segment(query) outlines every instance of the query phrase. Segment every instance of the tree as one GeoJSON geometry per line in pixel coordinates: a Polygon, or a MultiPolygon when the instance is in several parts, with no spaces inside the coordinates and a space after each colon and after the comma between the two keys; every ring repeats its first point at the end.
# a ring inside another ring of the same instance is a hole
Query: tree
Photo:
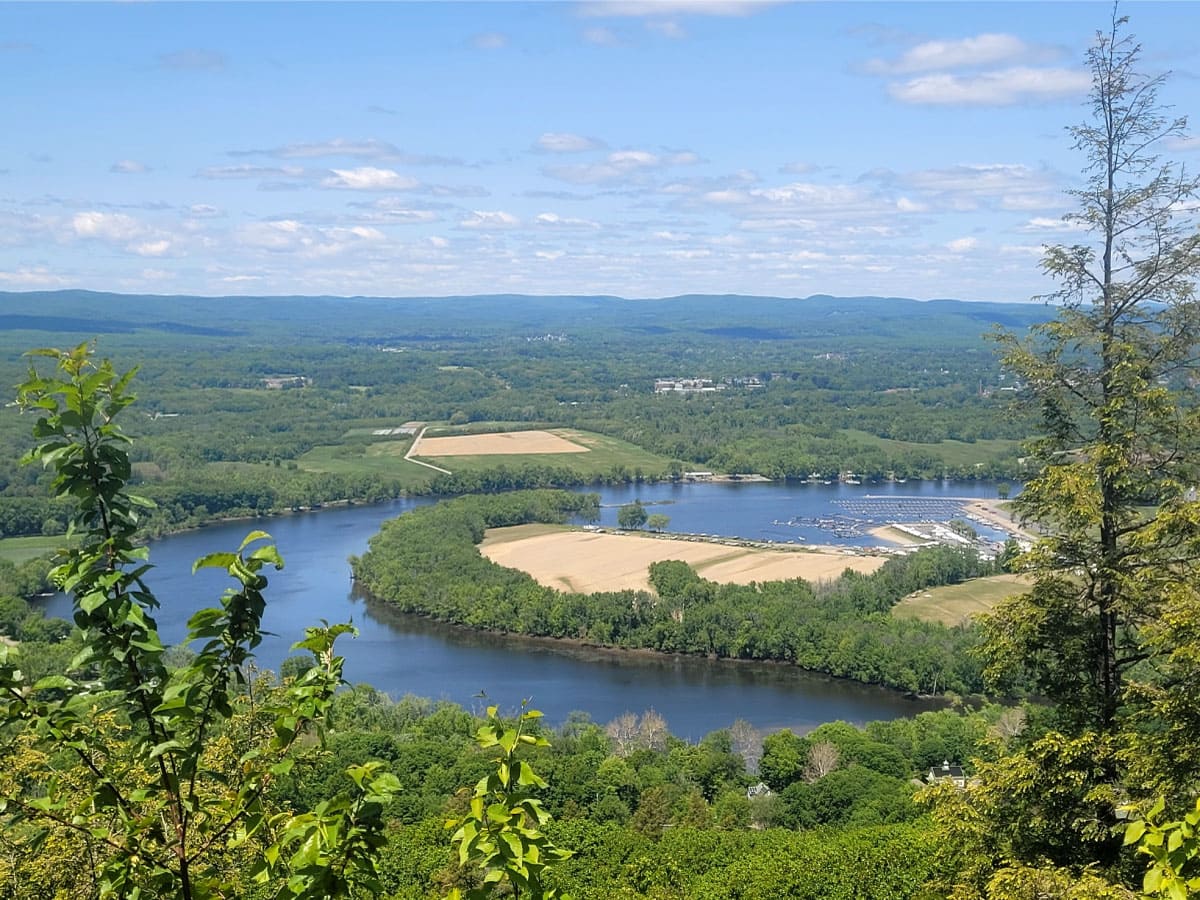
{"type": "Polygon", "coordinates": [[[188,640],[200,646],[187,663],[170,669],[151,612],[159,604],[146,582],[148,551],[134,542],[140,512],[150,504],[125,490],[131,471],[127,440],[116,420],[134,398],[126,391],[134,373],[117,374],[109,362],[95,363],[87,344],[70,351],[34,351],[56,363],[55,374],[43,376],[33,369],[18,391],[19,406],[38,415],[33,432],[39,443],[24,459],[52,469],[55,495],[76,503],[71,528],[77,546],[61,552],[51,579],[73,597],[75,623],[83,632],[83,650],[64,672],[31,683],[23,676],[16,647],[0,646],[0,721],[5,761],[26,760],[24,776],[0,782],[0,822],[7,835],[18,835],[28,850],[49,839],[68,843],[99,896],[169,896],[196,900],[244,891],[247,876],[270,884],[276,898],[344,897],[356,890],[377,893],[376,860],[383,838],[382,808],[400,784],[373,763],[348,770],[356,790],[299,813],[272,810],[266,796],[274,780],[290,771],[298,745],[316,732],[341,680],[342,658],[333,654],[335,638],[353,629],[347,624],[312,628],[297,648],[312,652],[316,665],[277,691],[249,683],[246,669],[261,638],[266,566],[282,567],[281,557],[262,532],[252,532],[235,552],[209,554],[194,566],[222,568],[235,580],[217,607],[199,611],[190,618],[188,640]]]}
{"type": "Polygon", "coordinates": [[[631,503],[623,505],[618,509],[617,521],[620,528],[629,530],[642,528],[647,523],[648,515],[640,500],[636,500],[631,503]]]}
{"type": "Polygon", "coordinates": [[[665,514],[659,513],[649,514],[646,523],[648,528],[654,531],[660,532],[665,530],[669,527],[670,521],[670,517],[665,514]]]}
{"type": "Polygon", "coordinates": [[[1087,237],[1078,244],[1048,247],[1042,268],[1060,284],[1048,298],[1061,306],[1055,320],[1033,327],[1027,340],[1001,334],[1004,361],[1042,412],[1044,433],[1030,448],[1041,469],[1013,503],[1024,520],[1036,523],[1045,534],[1025,560],[1035,580],[1032,592],[999,607],[987,621],[990,671],[1025,668],[1037,689],[1057,701],[1076,727],[1111,731],[1116,725],[1130,669],[1147,658],[1142,629],[1160,615],[1165,600],[1194,577],[1199,512],[1186,490],[1197,483],[1196,414],[1183,397],[1200,330],[1200,311],[1194,295],[1194,279],[1200,268],[1200,234],[1196,232],[1194,203],[1200,183],[1155,154],[1165,140],[1182,136],[1186,121],[1169,117],[1157,98],[1164,79],[1139,73],[1140,46],[1122,32],[1126,20],[1114,15],[1109,31],[1100,33],[1086,58],[1092,75],[1091,120],[1069,130],[1085,159],[1085,186],[1070,192],[1079,207],[1064,219],[1087,237]]]}
{"type": "MultiPolygon", "coordinates": [[[[946,819],[976,858],[959,872],[991,897],[1076,896],[1066,886],[1100,875],[1118,882],[1128,877],[1130,860],[1115,835],[1120,802],[1166,786],[1184,794],[1197,774],[1200,733],[1193,700],[1173,708],[1174,698],[1196,693],[1171,681],[1195,683],[1200,613],[1200,508],[1191,489],[1198,482],[1197,411],[1189,386],[1200,332],[1200,308],[1193,289],[1200,262],[1195,202],[1200,182],[1156,154],[1165,141],[1182,136],[1186,120],[1169,116],[1157,98],[1164,78],[1140,73],[1141,47],[1123,32],[1126,20],[1114,12],[1110,27],[1099,34],[1086,59],[1092,76],[1089,121],[1070,130],[1085,160],[1084,185],[1070,193],[1078,207],[1065,220],[1083,237],[1073,245],[1048,247],[1042,267],[1059,285],[1047,298],[1059,306],[1057,318],[1032,328],[1026,339],[1000,334],[1005,364],[1024,388],[1023,402],[1041,410],[1043,433],[1029,449],[1040,469],[1013,503],[1022,520],[1035,523],[1042,536],[1018,563],[1034,579],[1030,592],[1002,603],[984,620],[986,672],[996,684],[1015,674],[1031,689],[1055,702],[1055,729],[1030,739],[1024,748],[980,769],[976,782],[946,803],[964,807],[946,819]]],[[[1091,880],[1084,896],[1105,896],[1091,880]]]]}

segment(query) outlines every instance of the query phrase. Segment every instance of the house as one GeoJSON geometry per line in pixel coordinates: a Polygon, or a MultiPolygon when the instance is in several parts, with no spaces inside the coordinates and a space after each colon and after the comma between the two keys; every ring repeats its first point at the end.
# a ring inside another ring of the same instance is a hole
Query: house
{"type": "Polygon", "coordinates": [[[936,784],[948,781],[958,788],[965,788],[966,780],[963,768],[958,765],[952,765],[945,759],[940,767],[931,767],[926,776],[926,781],[930,784],[936,784]]]}
{"type": "Polygon", "coordinates": [[[753,799],[757,797],[768,797],[774,794],[765,782],[761,781],[747,788],[746,795],[748,799],[753,799]]]}

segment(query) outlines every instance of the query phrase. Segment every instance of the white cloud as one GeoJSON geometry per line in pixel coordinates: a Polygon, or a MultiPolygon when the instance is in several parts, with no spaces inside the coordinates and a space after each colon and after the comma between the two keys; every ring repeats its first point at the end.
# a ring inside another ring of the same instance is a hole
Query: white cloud
{"type": "Polygon", "coordinates": [[[603,149],[605,145],[601,140],[572,133],[562,133],[548,132],[541,134],[536,143],[536,147],[543,151],[555,153],[573,153],[603,149]]]}
{"type": "Polygon", "coordinates": [[[488,50],[505,48],[509,43],[509,39],[506,34],[499,32],[487,32],[474,35],[471,39],[471,42],[476,48],[488,50]]]}
{"type": "Polygon", "coordinates": [[[79,212],[73,217],[71,225],[75,235],[80,237],[116,241],[127,241],[139,236],[143,230],[141,223],[129,216],[118,213],[107,213],[96,211],[79,212]]]}
{"type": "Polygon", "coordinates": [[[410,177],[401,175],[393,170],[367,166],[353,169],[332,169],[332,175],[321,181],[321,187],[371,191],[382,190],[411,190],[419,186],[419,181],[410,177]]]}
{"type": "Polygon", "coordinates": [[[37,267],[33,268],[20,268],[8,271],[0,270],[0,283],[8,286],[29,288],[65,286],[69,283],[68,279],[54,273],[44,267],[37,267]]]}
{"type": "Polygon", "coordinates": [[[147,241],[133,245],[129,248],[135,253],[141,256],[157,257],[165,255],[170,249],[172,245],[170,240],[166,239],[161,239],[157,240],[147,241]]]}
{"type": "Polygon", "coordinates": [[[894,60],[872,59],[866,66],[868,71],[884,74],[907,74],[965,67],[979,67],[1044,58],[1052,51],[1028,44],[1014,35],[999,33],[987,33],[955,40],[933,40],[916,45],[894,60]]]}
{"type": "Polygon", "coordinates": [[[1200,150],[1200,136],[1177,136],[1169,139],[1166,143],[1167,148],[1173,151],[1182,152],[1186,152],[1200,150]]]}
{"type": "Polygon", "coordinates": [[[1014,67],[1006,69],[965,75],[943,73],[920,76],[906,81],[889,84],[888,93],[901,102],[919,105],[1006,106],[1026,102],[1041,102],[1082,95],[1091,85],[1091,76],[1082,69],[1014,67]]]}
{"type": "Polygon", "coordinates": [[[914,213],[927,211],[928,207],[922,203],[914,201],[902,196],[896,202],[896,207],[898,211],[906,213],[914,213]]]}
{"type": "Polygon", "coordinates": [[[110,172],[121,174],[140,174],[150,171],[149,167],[142,162],[126,159],[117,162],[110,166],[110,172]]]}
{"type": "Polygon", "coordinates": [[[535,252],[535,256],[539,259],[550,261],[554,261],[559,259],[566,255],[564,251],[559,250],[553,251],[540,250],[535,252]]]}
{"type": "Polygon", "coordinates": [[[694,15],[728,17],[742,17],[762,11],[783,1],[781,0],[598,0],[585,3],[580,7],[580,15],[592,17],[655,17],[679,15],[694,15]]]}
{"type": "Polygon", "coordinates": [[[1086,230],[1086,226],[1082,223],[1059,218],[1041,217],[1033,217],[1019,229],[1024,232],[1041,233],[1050,232],[1076,232],[1086,230]]]}
{"type": "Polygon", "coordinates": [[[366,248],[386,241],[386,236],[376,228],[364,226],[344,227],[319,227],[290,219],[281,219],[247,224],[238,229],[237,239],[240,243],[273,253],[291,253],[306,259],[320,259],[338,255],[357,248],[366,248]]]}
{"type": "Polygon", "coordinates": [[[552,212],[546,212],[536,215],[534,222],[539,226],[566,229],[596,229],[601,227],[598,222],[581,218],[564,217],[552,212]]]}
{"type": "Polygon", "coordinates": [[[501,211],[488,211],[474,210],[471,216],[459,222],[460,227],[474,229],[510,228],[518,226],[521,222],[518,218],[507,212],[501,211]]]}
{"type": "Polygon", "coordinates": [[[641,150],[622,150],[609,153],[602,162],[570,166],[555,166],[543,168],[544,175],[574,184],[594,184],[618,180],[674,165],[688,165],[697,163],[700,159],[692,152],[680,152],[664,155],[641,150]]]}
{"type": "Polygon", "coordinates": [[[428,238],[428,242],[433,246],[439,249],[445,249],[449,247],[450,243],[447,239],[439,236],[432,236],[428,238]]]}
{"type": "Polygon", "coordinates": [[[959,254],[968,252],[977,248],[979,243],[977,238],[972,237],[963,237],[946,242],[945,248],[954,253],[959,254]]]}

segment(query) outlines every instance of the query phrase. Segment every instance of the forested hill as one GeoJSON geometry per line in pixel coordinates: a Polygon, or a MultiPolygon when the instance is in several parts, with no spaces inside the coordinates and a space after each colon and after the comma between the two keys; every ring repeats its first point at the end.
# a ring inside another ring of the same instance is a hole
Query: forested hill
{"type": "Polygon", "coordinates": [[[489,335],[530,329],[549,333],[594,329],[656,334],[697,332],[719,338],[775,340],[867,335],[878,338],[907,334],[973,340],[995,323],[1019,330],[1050,317],[1047,306],[1028,303],[980,303],[951,300],[920,301],[893,297],[834,297],[825,295],[797,298],[726,295],[688,295],[655,299],[627,299],[609,296],[538,296],[507,294],[469,296],[384,298],[315,296],[219,297],[132,295],[70,290],[48,292],[0,293],[0,331],[36,331],[97,334],[161,331],[189,334],[249,334],[287,322],[289,336],[321,336],[331,339],[432,339],[489,335]]]}

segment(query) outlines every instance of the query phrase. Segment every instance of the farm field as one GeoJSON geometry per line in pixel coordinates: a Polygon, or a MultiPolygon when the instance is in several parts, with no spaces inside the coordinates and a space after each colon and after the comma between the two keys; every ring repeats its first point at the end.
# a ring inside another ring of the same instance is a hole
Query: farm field
{"type": "Polygon", "coordinates": [[[421,438],[413,452],[415,456],[437,458],[471,456],[590,453],[591,448],[564,437],[561,432],[532,430],[526,431],[504,432],[421,438]]]}
{"type": "Polygon", "coordinates": [[[615,470],[623,470],[631,474],[640,470],[649,477],[666,473],[670,464],[669,459],[613,437],[574,429],[557,428],[540,431],[483,432],[474,427],[471,434],[425,437],[420,442],[415,456],[457,473],[491,469],[501,466],[514,467],[525,464],[569,469],[586,476],[607,476],[615,470]],[[452,449],[452,454],[440,455],[442,448],[452,449]]]}
{"type": "Polygon", "coordinates": [[[525,571],[542,584],[561,590],[584,593],[636,589],[649,590],[648,567],[652,562],[678,559],[691,564],[702,577],[715,582],[743,584],[797,578],[813,581],[832,580],[848,568],[868,574],[882,566],[886,558],[835,553],[759,549],[718,543],[676,540],[636,534],[618,534],[581,531],[561,526],[533,525],[488,530],[479,552],[497,564],[525,571]]]}
{"type": "Polygon", "coordinates": [[[0,559],[19,564],[29,559],[51,553],[65,545],[66,541],[63,536],[28,536],[24,537],[12,537],[0,539],[0,559]]]}
{"type": "Polygon", "coordinates": [[[975,579],[960,584],[946,585],[915,593],[901,600],[892,610],[893,615],[914,618],[930,622],[939,622],[951,627],[964,623],[976,615],[991,610],[997,603],[1026,589],[1030,583],[1026,577],[1013,574],[1003,574],[975,579]]]}

